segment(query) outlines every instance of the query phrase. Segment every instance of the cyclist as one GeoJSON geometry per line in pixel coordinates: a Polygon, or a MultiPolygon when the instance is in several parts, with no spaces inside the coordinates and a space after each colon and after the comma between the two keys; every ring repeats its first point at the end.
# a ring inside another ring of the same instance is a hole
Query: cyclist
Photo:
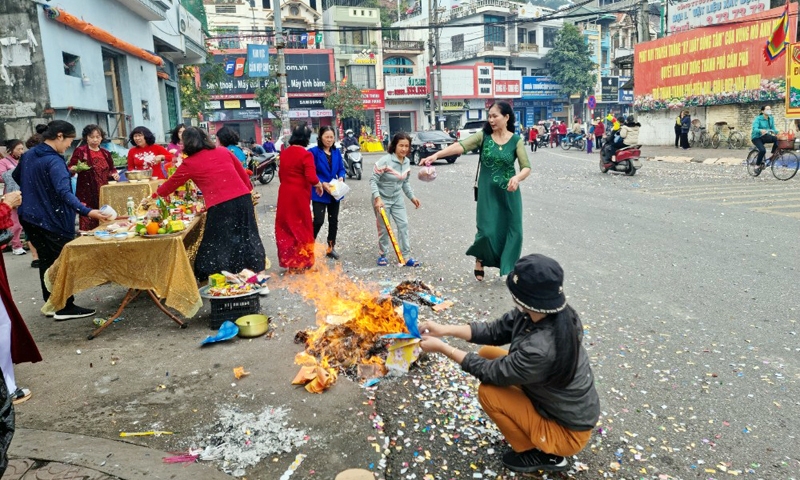
{"type": "Polygon", "coordinates": [[[754,120],[752,128],[751,137],[752,142],[759,152],[756,162],[756,171],[760,171],[763,167],[763,163],[766,152],[765,143],[772,143],[772,153],[775,152],[777,145],[777,139],[775,135],[778,133],[776,129],[774,119],[772,116],[770,106],[763,106],[761,109],[761,114],[757,116],[754,120]]]}

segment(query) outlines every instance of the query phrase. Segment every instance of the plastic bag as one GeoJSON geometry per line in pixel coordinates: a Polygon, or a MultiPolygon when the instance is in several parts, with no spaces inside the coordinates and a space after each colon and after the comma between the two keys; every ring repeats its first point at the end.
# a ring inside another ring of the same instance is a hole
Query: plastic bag
{"type": "Polygon", "coordinates": [[[431,166],[423,166],[419,171],[418,175],[418,179],[425,182],[430,182],[436,179],[437,175],[435,167],[431,166]]]}
{"type": "Polygon", "coordinates": [[[334,179],[329,182],[330,188],[330,193],[337,201],[344,197],[350,191],[350,187],[345,183],[336,179],[334,179]]]}

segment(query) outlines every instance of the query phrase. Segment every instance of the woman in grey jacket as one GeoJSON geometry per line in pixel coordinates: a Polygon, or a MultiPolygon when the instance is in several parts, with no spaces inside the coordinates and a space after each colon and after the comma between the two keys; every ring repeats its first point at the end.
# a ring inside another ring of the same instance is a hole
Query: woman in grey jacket
{"type": "Polygon", "coordinates": [[[485,412],[497,425],[513,449],[502,456],[504,465],[512,471],[527,473],[541,470],[562,471],[570,468],[566,458],[579,452],[588,444],[593,429],[599,418],[600,406],[587,353],[581,344],[583,327],[577,313],[567,304],[563,291],[563,271],[556,261],[545,256],[533,254],[520,258],[507,278],[507,286],[517,307],[491,323],[481,322],[455,326],[424,322],[419,327],[423,335],[420,345],[424,351],[441,353],[460,364],[464,371],[473,375],[482,382],[478,390],[479,400],[485,412]],[[484,346],[477,353],[465,352],[445,343],[438,337],[451,336],[484,346]],[[508,351],[495,346],[510,344],[508,351]]]}

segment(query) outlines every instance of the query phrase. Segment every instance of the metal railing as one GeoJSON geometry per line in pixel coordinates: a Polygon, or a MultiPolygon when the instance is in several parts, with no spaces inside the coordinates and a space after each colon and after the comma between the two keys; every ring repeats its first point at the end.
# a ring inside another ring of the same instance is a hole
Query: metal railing
{"type": "Polygon", "coordinates": [[[340,44],[335,46],[336,53],[345,54],[353,54],[360,53],[365,50],[372,50],[373,48],[372,46],[368,45],[341,44],[340,44]]]}
{"type": "Polygon", "coordinates": [[[539,47],[537,44],[525,43],[519,44],[514,44],[510,46],[510,51],[513,53],[539,53],[539,47]]]}
{"type": "Polygon", "coordinates": [[[447,21],[474,14],[481,8],[495,8],[508,9],[510,13],[515,13],[518,7],[518,5],[507,0],[473,0],[471,2],[455,6],[448,11],[443,12],[441,20],[442,22],[446,23],[447,21]]]}
{"type": "Polygon", "coordinates": [[[424,51],[424,41],[405,41],[399,40],[389,39],[383,38],[383,51],[392,50],[403,50],[420,51],[424,51]]]}

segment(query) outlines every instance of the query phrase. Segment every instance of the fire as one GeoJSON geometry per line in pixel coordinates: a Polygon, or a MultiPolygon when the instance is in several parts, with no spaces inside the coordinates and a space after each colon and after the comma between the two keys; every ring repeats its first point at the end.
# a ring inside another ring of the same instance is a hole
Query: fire
{"type": "MultiPolygon", "coordinates": [[[[301,274],[284,277],[282,284],[291,292],[298,294],[307,302],[315,306],[317,310],[316,321],[317,328],[298,333],[297,338],[305,344],[305,354],[319,360],[318,364],[343,369],[360,365],[378,365],[383,370],[384,360],[378,354],[384,350],[380,337],[385,334],[407,332],[402,315],[402,307],[396,307],[389,297],[380,297],[375,288],[353,280],[346,275],[338,264],[331,266],[318,255],[318,260],[314,268],[301,274]]],[[[301,365],[308,365],[308,357],[303,357],[301,365]]]]}

